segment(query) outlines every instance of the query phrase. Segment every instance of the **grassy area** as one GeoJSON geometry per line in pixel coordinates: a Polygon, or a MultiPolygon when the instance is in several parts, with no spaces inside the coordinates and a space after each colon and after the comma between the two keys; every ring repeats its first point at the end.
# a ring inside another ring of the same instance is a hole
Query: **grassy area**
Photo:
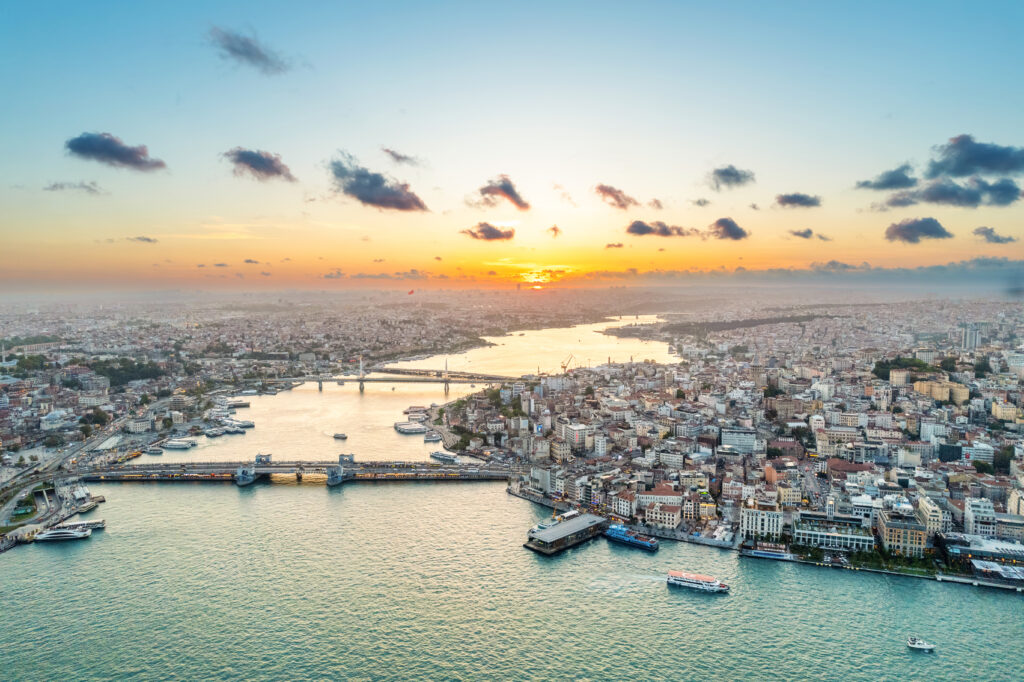
{"type": "Polygon", "coordinates": [[[14,525],[0,526],[0,535],[3,535],[20,527],[20,525],[14,525]]]}

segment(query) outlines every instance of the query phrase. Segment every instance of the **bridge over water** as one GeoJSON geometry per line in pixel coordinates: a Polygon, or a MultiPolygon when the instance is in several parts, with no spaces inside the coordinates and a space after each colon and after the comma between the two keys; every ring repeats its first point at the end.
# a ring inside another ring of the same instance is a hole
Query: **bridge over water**
{"type": "Polygon", "coordinates": [[[450,384],[499,383],[518,381],[519,377],[513,377],[461,371],[451,371],[446,368],[437,370],[408,368],[374,367],[369,370],[375,376],[368,376],[360,360],[359,374],[355,376],[349,375],[314,375],[298,377],[265,379],[267,383],[316,382],[321,391],[325,381],[357,381],[361,391],[366,383],[442,383],[447,391],[450,384]]]}
{"type": "Polygon", "coordinates": [[[153,463],[84,469],[77,472],[82,480],[113,482],[169,482],[228,481],[244,486],[271,475],[293,475],[300,481],[307,474],[327,475],[327,485],[332,486],[351,481],[451,481],[506,480],[511,473],[508,467],[491,464],[475,465],[422,462],[355,462],[352,455],[340,455],[338,461],[273,461],[271,455],[257,455],[254,462],[219,462],[153,463]]]}

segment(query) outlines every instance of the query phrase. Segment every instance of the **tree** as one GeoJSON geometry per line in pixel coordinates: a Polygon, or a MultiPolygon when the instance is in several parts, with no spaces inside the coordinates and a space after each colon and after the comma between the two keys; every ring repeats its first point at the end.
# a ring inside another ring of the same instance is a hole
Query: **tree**
{"type": "Polygon", "coordinates": [[[84,437],[86,438],[90,437],[92,433],[92,429],[91,425],[87,424],[83,424],[80,426],[80,430],[84,437]]]}
{"type": "Polygon", "coordinates": [[[993,465],[994,470],[999,473],[1009,474],[1010,465],[1014,457],[1014,447],[1009,445],[1003,447],[995,455],[993,465]]]}
{"type": "Polygon", "coordinates": [[[589,386],[585,388],[584,394],[588,396],[593,396],[595,392],[593,386],[589,386]]]}
{"type": "Polygon", "coordinates": [[[939,367],[943,370],[948,372],[952,372],[956,370],[956,359],[952,357],[946,357],[941,360],[939,367]]]}
{"type": "Polygon", "coordinates": [[[992,373],[992,368],[987,357],[975,362],[974,368],[975,378],[982,378],[987,374],[992,373]]]}
{"type": "Polygon", "coordinates": [[[173,419],[170,417],[164,417],[162,421],[162,425],[164,430],[168,430],[172,428],[173,424],[173,419]]]}
{"type": "Polygon", "coordinates": [[[678,399],[684,399],[685,397],[685,393],[682,388],[678,388],[675,393],[675,398],[678,399]]]}
{"type": "Polygon", "coordinates": [[[64,440],[62,436],[55,434],[47,437],[44,441],[44,446],[50,448],[58,447],[64,444],[64,440]]]}
{"type": "Polygon", "coordinates": [[[986,462],[980,461],[974,461],[973,465],[977,472],[984,474],[990,474],[994,473],[994,469],[992,465],[986,462]]]}

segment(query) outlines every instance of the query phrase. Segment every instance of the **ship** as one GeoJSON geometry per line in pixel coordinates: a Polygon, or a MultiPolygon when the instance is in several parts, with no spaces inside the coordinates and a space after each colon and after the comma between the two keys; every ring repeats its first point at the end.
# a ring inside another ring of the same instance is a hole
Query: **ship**
{"type": "Polygon", "coordinates": [[[335,433],[333,436],[334,439],[341,440],[347,440],[348,436],[344,433],[335,433]]]}
{"type": "Polygon", "coordinates": [[[163,453],[162,448],[155,446],[151,446],[146,449],[146,454],[153,455],[162,455],[163,453]]]}
{"type": "Polygon", "coordinates": [[[53,528],[36,533],[34,541],[56,541],[85,539],[90,537],[92,533],[92,528],[53,528]]]}
{"type": "Polygon", "coordinates": [[[682,571],[670,570],[667,576],[667,583],[670,585],[680,586],[707,592],[718,593],[723,593],[728,592],[729,586],[723,583],[716,578],[706,575],[686,572],[682,571]]]}
{"type": "Polygon", "coordinates": [[[225,434],[225,430],[222,428],[217,427],[205,430],[204,435],[208,438],[214,438],[219,437],[225,434]]]}
{"type": "Polygon", "coordinates": [[[164,449],[176,449],[181,450],[188,449],[197,445],[196,441],[191,439],[169,439],[160,446],[164,449]]]}
{"type": "Polygon", "coordinates": [[[613,524],[604,531],[604,536],[613,541],[618,542],[650,551],[657,551],[659,548],[659,541],[655,538],[634,531],[621,524],[613,524]]]}
{"type": "Polygon", "coordinates": [[[430,453],[430,457],[443,463],[450,464],[455,464],[459,462],[459,460],[457,456],[453,454],[441,451],[435,451],[430,453]]]}
{"type": "Polygon", "coordinates": [[[928,642],[915,636],[909,636],[907,640],[907,646],[912,649],[928,652],[933,652],[936,646],[928,642]]]}
{"type": "Polygon", "coordinates": [[[428,428],[422,424],[411,422],[398,422],[393,425],[395,429],[398,433],[407,435],[416,434],[425,434],[428,430],[428,428]]]}
{"type": "Polygon", "coordinates": [[[441,435],[436,432],[432,431],[427,433],[424,437],[424,442],[440,442],[442,439],[441,435]]]}

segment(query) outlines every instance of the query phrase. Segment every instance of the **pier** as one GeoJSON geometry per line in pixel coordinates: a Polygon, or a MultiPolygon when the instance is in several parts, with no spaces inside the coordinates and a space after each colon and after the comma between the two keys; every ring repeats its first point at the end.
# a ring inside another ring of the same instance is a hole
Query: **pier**
{"type": "Polygon", "coordinates": [[[431,462],[355,462],[353,455],[340,455],[337,461],[274,461],[270,455],[258,455],[252,462],[222,462],[154,463],[87,469],[77,472],[83,481],[98,482],[232,482],[240,486],[249,485],[260,479],[276,475],[294,476],[298,480],[309,474],[326,475],[328,487],[349,482],[372,481],[459,481],[508,480],[510,468],[493,464],[479,465],[446,464],[431,462]]]}

